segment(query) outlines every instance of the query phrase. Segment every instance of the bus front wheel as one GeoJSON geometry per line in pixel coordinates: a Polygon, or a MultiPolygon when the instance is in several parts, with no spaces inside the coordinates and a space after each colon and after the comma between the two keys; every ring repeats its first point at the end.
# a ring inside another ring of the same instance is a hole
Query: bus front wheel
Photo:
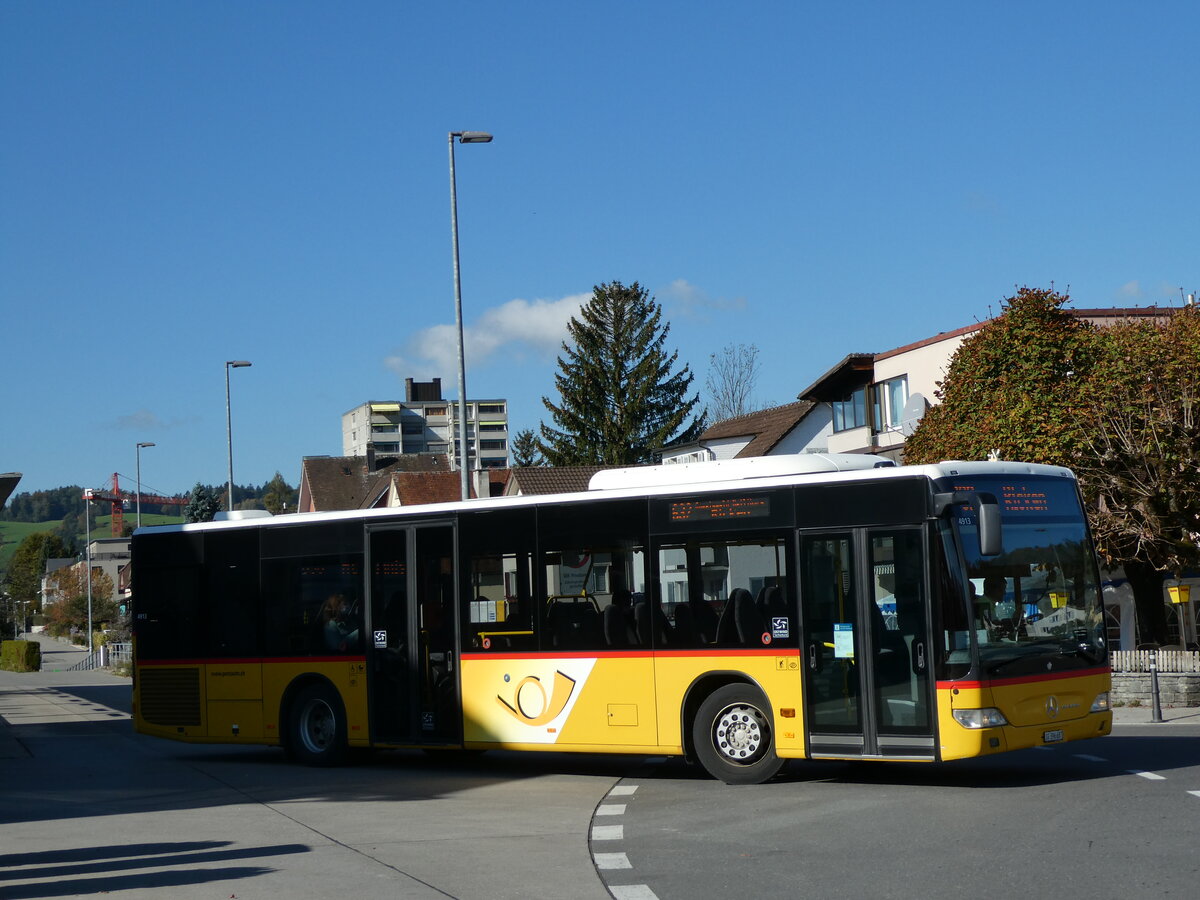
{"type": "Polygon", "coordinates": [[[784,762],[775,752],[769,707],[760,691],[745,684],[730,684],[716,690],[703,701],[693,722],[692,733],[695,751],[702,765],[712,776],[729,784],[757,784],[767,781],[779,772],[784,762]]]}
{"type": "Polygon", "coordinates": [[[312,684],[300,690],[292,702],[288,719],[288,753],[299,763],[314,766],[332,766],[344,761],[347,749],[347,731],[344,707],[337,693],[332,687],[321,684],[312,684]]]}

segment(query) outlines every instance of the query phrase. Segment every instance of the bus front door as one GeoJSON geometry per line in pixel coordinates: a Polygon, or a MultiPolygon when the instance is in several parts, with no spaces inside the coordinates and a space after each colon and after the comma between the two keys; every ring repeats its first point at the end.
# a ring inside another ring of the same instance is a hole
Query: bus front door
{"type": "Polygon", "coordinates": [[[801,581],[806,727],[810,757],[932,759],[935,752],[930,675],[929,606],[925,577],[923,533],[920,528],[852,529],[841,533],[801,534],[801,581]]]}
{"type": "Polygon", "coordinates": [[[382,529],[369,531],[370,600],[369,647],[370,718],[373,742],[442,745],[459,743],[461,736],[455,633],[454,527],[437,524],[382,529]]]}

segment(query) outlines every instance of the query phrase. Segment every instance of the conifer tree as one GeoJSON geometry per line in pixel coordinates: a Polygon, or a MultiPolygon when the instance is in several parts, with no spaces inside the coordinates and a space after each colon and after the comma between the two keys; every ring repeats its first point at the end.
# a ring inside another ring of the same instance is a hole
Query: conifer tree
{"type": "Polygon", "coordinates": [[[662,321],[662,308],[637,281],[628,286],[616,281],[594,287],[593,296],[568,324],[569,342],[563,342],[555,383],[561,399],[557,405],[542,397],[556,427],[541,423],[539,448],[549,465],[628,465],[650,462],[654,451],[673,442],[691,440],[702,430],[702,421],[690,414],[699,402],[699,395],[687,396],[694,377],[686,365],[673,373],[679,353],[663,350],[670,326],[662,321]]]}

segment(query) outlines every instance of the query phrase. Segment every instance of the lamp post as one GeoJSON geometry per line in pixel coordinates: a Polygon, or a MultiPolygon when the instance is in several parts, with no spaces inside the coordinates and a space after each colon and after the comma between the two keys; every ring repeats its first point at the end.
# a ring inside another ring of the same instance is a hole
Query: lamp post
{"type": "Polygon", "coordinates": [[[93,605],[90,524],[90,507],[93,492],[89,489],[84,491],[85,507],[85,536],[86,546],[85,555],[86,563],[88,626],[87,646],[89,655],[93,652],[93,605]]]}
{"type": "Polygon", "coordinates": [[[233,464],[230,395],[230,377],[229,373],[231,368],[250,367],[252,362],[244,360],[232,360],[225,363],[227,421],[228,469],[228,489],[227,510],[231,512],[233,507],[233,464]]]}
{"type": "Polygon", "coordinates": [[[157,446],[154,442],[136,442],[136,478],[137,482],[136,491],[136,527],[141,528],[140,509],[140,492],[141,488],[140,467],[140,452],[142,448],[157,446]]]}
{"type": "Polygon", "coordinates": [[[464,338],[461,296],[454,146],[455,139],[464,144],[487,143],[493,141],[493,136],[485,132],[471,131],[449,132],[449,164],[455,311],[457,334],[458,371],[460,479],[461,498],[466,501],[469,497],[468,471],[469,465],[467,427],[464,338]]]}

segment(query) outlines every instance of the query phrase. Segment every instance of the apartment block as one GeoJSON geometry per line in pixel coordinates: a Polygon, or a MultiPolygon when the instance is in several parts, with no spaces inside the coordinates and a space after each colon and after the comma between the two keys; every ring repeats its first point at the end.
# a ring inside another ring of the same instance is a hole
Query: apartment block
{"type": "MultiPolygon", "coordinates": [[[[440,377],[425,383],[406,378],[404,400],[368,401],[353,408],[342,415],[343,456],[367,456],[369,448],[379,458],[419,453],[447,454],[456,470],[459,466],[459,415],[457,402],[443,399],[440,377]]],[[[468,469],[505,468],[508,464],[508,418],[507,401],[503,399],[467,399],[468,469]]]]}

